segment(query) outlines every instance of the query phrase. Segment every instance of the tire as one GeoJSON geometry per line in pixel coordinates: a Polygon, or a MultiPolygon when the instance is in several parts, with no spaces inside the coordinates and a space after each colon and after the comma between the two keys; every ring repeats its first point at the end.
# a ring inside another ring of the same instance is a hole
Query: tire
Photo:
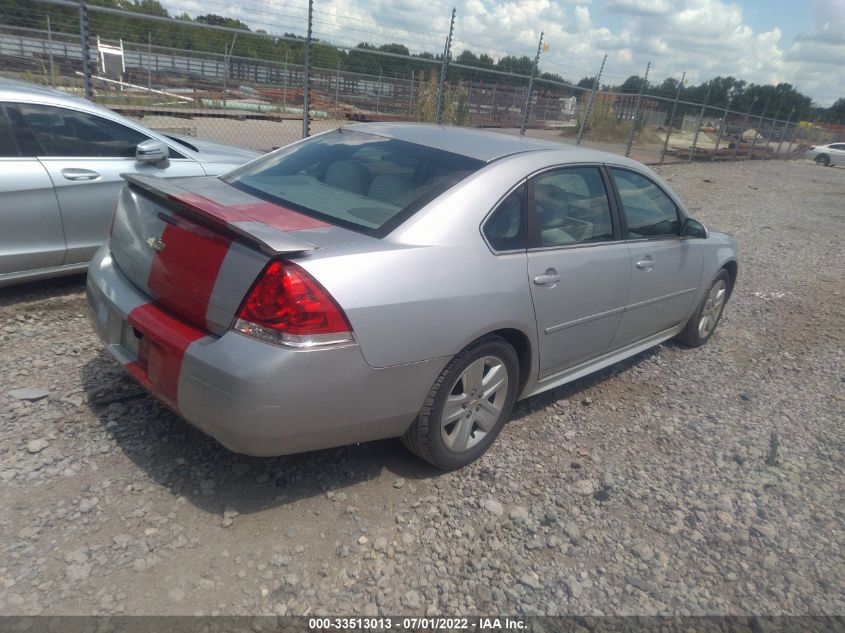
{"type": "Polygon", "coordinates": [[[511,415],[519,380],[519,362],[514,348],[499,336],[491,335],[478,340],[457,354],[447,365],[438,377],[426,398],[420,413],[401,439],[408,449],[424,460],[443,470],[452,470],[463,467],[480,457],[494,441],[511,415]],[[505,381],[496,390],[490,391],[503,377],[505,381]],[[490,392],[487,398],[482,397],[484,392],[490,392]],[[444,423],[444,416],[451,418],[444,423]]]}
{"type": "Polygon", "coordinates": [[[711,284],[691,317],[677,338],[681,342],[690,347],[699,347],[705,344],[714,333],[723,313],[724,307],[731,293],[731,281],[729,273],[722,268],[711,284]]]}
{"type": "Polygon", "coordinates": [[[825,154],[820,154],[815,157],[815,162],[821,165],[825,166],[829,166],[831,161],[829,155],[825,154]]]}

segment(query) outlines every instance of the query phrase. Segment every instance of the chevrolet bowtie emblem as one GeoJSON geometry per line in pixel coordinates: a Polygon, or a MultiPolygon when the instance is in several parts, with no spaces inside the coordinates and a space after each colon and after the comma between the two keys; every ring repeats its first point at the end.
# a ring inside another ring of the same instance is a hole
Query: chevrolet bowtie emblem
{"type": "Polygon", "coordinates": [[[146,242],[150,248],[157,252],[161,252],[166,246],[164,242],[160,238],[156,237],[148,237],[146,242]]]}

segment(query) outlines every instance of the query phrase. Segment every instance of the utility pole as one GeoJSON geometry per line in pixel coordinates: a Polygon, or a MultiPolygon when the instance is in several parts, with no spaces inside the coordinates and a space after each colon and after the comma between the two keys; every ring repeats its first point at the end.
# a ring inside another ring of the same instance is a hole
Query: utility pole
{"type": "Polygon", "coordinates": [[[410,73],[409,94],[409,108],[408,113],[410,117],[413,113],[413,107],[414,85],[414,73],[413,68],[410,73]]]}
{"type": "Polygon", "coordinates": [[[682,90],[685,78],[685,72],[684,72],[678,85],[675,98],[667,126],[667,131],[660,157],[660,164],[663,164],[668,150],[668,146],[673,122],[682,90]]]}
{"type": "Polygon", "coordinates": [[[82,53],[84,88],[85,98],[89,100],[93,98],[92,78],[92,73],[90,59],[90,48],[88,26],[88,17],[86,0],[79,0],[79,11],[80,37],[82,53]]]}
{"type": "Polygon", "coordinates": [[[645,89],[650,68],[650,62],[648,62],[645,74],[641,82],[640,89],[637,98],[633,115],[630,126],[625,155],[626,157],[630,157],[630,152],[636,131],[637,118],[639,114],[639,110],[641,102],[645,89]]]}
{"type": "Polygon", "coordinates": [[[784,104],[785,96],[783,96],[780,101],[775,115],[770,128],[769,134],[766,139],[766,151],[765,158],[768,159],[769,155],[770,139],[774,132],[775,127],[783,105],[784,104]]]}
{"type": "Polygon", "coordinates": [[[307,34],[306,40],[304,80],[303,97],[303,116],[302,137],[305,138],[310,135],[310,112],[309,114],[310,97],[311,67],[313,15],[313,0],[309,0],[308,7],[307,34]]]}
{"type": "Polygon", "coordinates": [[[233,51],[237,36],[237,34],[234,34],[231,47],[228,46],[228,42],[224,42],[224,71],[223,94],[223,106],[226,107],[227,103],[228,90],[227,85],[228,85],[229,67],[230,61],[233,51]]]}
{"type": "Polygon", "coordinates": [[[738,148],[742,141],[742,135],[743,135],[750,116],[754,106],[757,100],[757,95],[755,95],[748,109],[743,118],[743,122],[741,128],[737,141],[734,145],[734,149],[731,160],[735,162],[738,150],[738,148]]]}
{"type": "Polygon", "coordinates": [[[335,107],[336,113],[339,113],[339,90],[340,68],[340,58],[337,62],[336,83],[335,107]]]}
{"type": "Polygon", "coordinates": [[[382,85],[383,69],[381,65],[379,65],[379,75],[377,95],[376,112],[380,114],[380,100],[382,92],[382,85]]]}
{"type": "Polygon", "coordinates": [[[749,152],[748,156],[749,160],[753,159],[753,153],[756,146],[757,141],[759,134],[759,130],[762,125],[763,120],[767,111],[770,100],[768,97],[767,99],[762,112],[759,118],[758,122],[749,152]]]}
{"type": "Polygon", "coordinates": [[[49,55],[49,74],[50,72],[49,82],[51,86],[54,86],[54,60],[53,51],[52,34],[50,14],[47,14],[46,17],[48,37],[49,55]]]}
{"type": "Polygon", "coordinates": [[[580,145],[587,122],[588,121],[594,98],[594,97],[600,86],[600,81],[607,59],[607,54],[605,54],[602,61],[599,71],[595,78],[593,89],[590,93],[584,112],[579,130],[576,137],[576,145],[580,145]]]}
{"type": "Polygon", "coordinates": [[[776,158],[780,153],[781,148],[786,136],[787,131],[791,123],[791,119],[795,112],[795,108],[792,108],[786,123],[783,128],[781,136],[775,153],[776,158]]]}
{"type": "Polygon", "coordinates": [[[148,91],[151,95],[151,78],[152,56],[151,32],[148,31],[148,53],[147,66],[148,74],[148,91]]]}
{"type": "Polygon", "coordinates": [[[530,118],[532,102],[532,97],[534,80],[537,73],[540,54],[542,50],[544,33],[541,30],[537,51],[529,80],[528,91],[524,108],[522,124],[520,130],[520,135],[524,135],[530,118]]]}
{"type": "Polygon", "coordinates": [[[456,15],[456,8],[453,6],[451,17],[449,32],[445,43],[438,88],[437,100],[435,116],[435,123],[440,126],[445,95],[444,92],[445,81],[451,52],[451,45],[456,15]]]}
{"type": "Polygon", "coordinates": [[[701,126],[712,87],[712,80],[708,86],[708,87],[697,123],[692,146],[689,153],[688,162],[692,161],[696,148],[701,126]]]}
{"type": "Polygon", "coordinates": [[[733,86],[728,92],[728,98],[727,105],[725,109],[725,113],[720,126],[715,145],[714,152],[711,156],[711,161],[715,160],[726,126],[731,104],[737,93],[736,89],[733,86]]]}

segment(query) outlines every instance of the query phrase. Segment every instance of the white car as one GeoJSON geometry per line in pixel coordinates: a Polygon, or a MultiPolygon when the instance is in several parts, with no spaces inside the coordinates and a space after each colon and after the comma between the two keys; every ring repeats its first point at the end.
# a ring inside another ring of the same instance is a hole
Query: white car
{"type": "Polygon", "coordinates": [[[812,146],[804,153],[804,158],[812,160],[819,164],[827,166],[836,165],[845,165],[845,143],[833,143],[825,145],[812,146]]]}

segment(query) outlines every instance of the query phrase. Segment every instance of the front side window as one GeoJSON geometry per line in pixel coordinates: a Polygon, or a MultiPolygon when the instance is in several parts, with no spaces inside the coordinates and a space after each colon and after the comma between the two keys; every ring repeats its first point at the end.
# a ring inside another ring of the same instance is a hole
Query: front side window
{"type": "Polygon", "coordinates": [[[524,206],[525,196],[524,192],[525,186],[521,185],[504,199],[486,221],[483,227],[483,232],[491,247],[496,251],[524,250],[525,246],[525,229],[524,206]]]}
{"type": "Polygon", "coordinates": [[[482,161],[416,144],[371,134],[340,129],[272,153],[227,175],[224,182],[262,199],[295,209],[307,215],[372,235],[383,235],[430,201],[484,165],[482,161]]]}
{"type": "Polygon", "coordinates": [[[631,171],[620,169],[610,169],[626,219],[629,239],[638,239],[675,236],[679,235],[680,225],[678,210],[674,203],[654,182],[642,175],[631,171]]]}
{"type": "Polygon", "coordinates": [[[149,137],[119,123],[92,114],[59,107],[29,104],[18,104],[19,109],[29,127],[34,133],[47,156],[64,157],[111,157],[134,158],[137,145],[149,137]]]}
{"type": "Polygon", "coordinates": [[[598,167],[571,167],[546,172],[533,179],[534,203],[541,247],[550,247],[609,241],[613,239],[613,228],[612,217],[605,186],[598,167]]]}

